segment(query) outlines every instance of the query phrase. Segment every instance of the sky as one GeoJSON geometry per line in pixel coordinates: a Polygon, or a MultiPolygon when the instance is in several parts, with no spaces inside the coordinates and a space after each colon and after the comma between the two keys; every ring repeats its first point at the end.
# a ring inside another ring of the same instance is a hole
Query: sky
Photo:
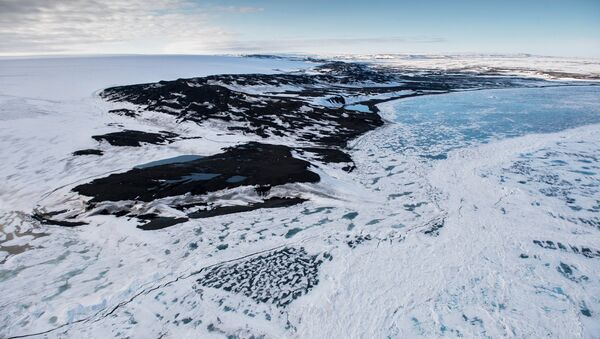
{"type": "Polygon", "coordinates": [[[600,0],[370,0],[366,1],[338,0],[233,0],[229,1],[175,0],[0,0],[0,56],[71,54],[233,54],[244,53],[365,54],[400,53],[405,54],[468,54],[473,53],[516,54],[521,53],[562,56],[600,57],[600,0]]]}

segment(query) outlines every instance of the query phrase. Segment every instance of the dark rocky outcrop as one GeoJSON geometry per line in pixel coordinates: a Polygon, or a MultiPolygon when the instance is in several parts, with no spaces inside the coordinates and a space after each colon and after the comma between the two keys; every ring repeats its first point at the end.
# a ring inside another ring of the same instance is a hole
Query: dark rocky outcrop
{"type": "Polygon", "coordinates": [[[91,137],[98,141],[105,141],[114,146],[127,146],[140,147],[143,143],[156,144],[160,144],[169,143],[175,140],[178,135],[170,132],[163,131],[159,133],[155,133],[132,130],[125,130],[117,132],[109,133],[102,135],[96,135],[91,137]]]}
{"type": "Polygon", "coordinates": [[[82,149],[84,150],[80,150],[73,152],[73,156],[90,155],[96,155],[100,156],[103,155],[103,151],[95,149],[82,149]]]}
{"type": "Polygon", "coordinates": [[[220,190],[242,186],[270,187],[295,182],[319,182],[319,176],[309,170],[310,163],[293,157],[290,148],[285,146],[256,143],[251,143],[230,148],[222,153],[183,163],[175,163],[143,168],[135,168],[127,172],[114,174],[77,186],[72,190],[82,195],[92,197],[90,202],[135,200],[148,202],[157,199],[185,194],[200,195],[220,190]]]}

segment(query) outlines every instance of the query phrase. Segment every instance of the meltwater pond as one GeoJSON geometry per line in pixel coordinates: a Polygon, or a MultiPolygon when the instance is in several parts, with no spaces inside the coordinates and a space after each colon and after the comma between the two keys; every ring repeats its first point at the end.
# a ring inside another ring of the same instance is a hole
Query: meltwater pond
{"type": "Polygon", "coordinates": [[[428,158],[443,159],[448,151],[457,148],[498,139],[520,136],[533,133],[549,133],[590,124],[600,123],[600,86],[573,86],[520,88],[468,91],[437,95],[430,95],[399,100],[380,105],[381,109],[387,112],[398,125],[397,136],[386,146],[401,152],[413,151],[428,158]]]}
{"type": "Polygon", "coordinates": [[[170,158],[158,160],[135,166],[135,168],[140,169],[142,169],[152,167],[169,164],[179,163],[183,163],[192,161],[197,160],[203,158],[202,156],[194,155],[179,155],[181,156],[177,156],[170,158]]]}

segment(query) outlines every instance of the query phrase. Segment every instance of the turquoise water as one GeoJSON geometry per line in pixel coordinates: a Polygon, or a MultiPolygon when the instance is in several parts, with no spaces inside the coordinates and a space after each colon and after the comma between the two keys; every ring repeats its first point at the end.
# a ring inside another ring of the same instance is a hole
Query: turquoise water
{"type": "Polygon", "coordinates": [[[361,104],[354,104],[352,105],[347,105],[344,107],[345,109],[357,111],[365,113],[370,113],[371,111],[369,107],[365,105],[361,104]]]}
{"type": "Polygon", "coordinates": [[[396,114],[395,121],[401,125],[400,139],[389,143],[391,147],[399,151],[412,150],[419,152],[424,156],[435,159],[443,159],[449,150],[478,143],[485,143],[495,139],[521,136],[532,133],[549,133],[590,124],[600,123],[600,86],[563,86],[540,88],[519,88],[458,92],[440,95],[431,95],[400,100],[393,105],[396,114]]]}
{"type": "Polygon", "coordinates": [[[212,179],[220,176],[222,174],[214,173],[191,173],[191,174],[184,176],[183,175],[180,179],[168,180],[167,180],[162,181],[166,184],[177,184],[184,183],[192,181],[208,181],[212,179]]]}
{"type": "Polygon", "coordinates": [[[243,181],[247,179],[247,178],[248,177],[244,176],[235,175],[230,177],[226,180],[226,182],[231,183],[238,183],[243,181]]]}
{"type": "Polygon", "coordinates": [[[193,155],[180,155],[182,156],[178,156],[170,158],[154,161],[136,166],[135,167],[135,168],[140,169],[168,164],[189,162],[203,158],[201,157],[203,156],[193,155]]]}

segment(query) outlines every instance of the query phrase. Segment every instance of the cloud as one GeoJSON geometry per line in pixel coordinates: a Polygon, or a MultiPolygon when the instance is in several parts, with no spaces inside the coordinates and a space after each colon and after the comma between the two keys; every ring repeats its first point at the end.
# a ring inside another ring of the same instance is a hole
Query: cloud
{"type": "MultiPolygon", "coordinates": [[[[61,1],[39,0],[0,0],[0,54],[57,53],[144,53],[159,52],[164,45],[180,41],[194,41],[197,48],[207,48],[213,43],[222,43],[231,38],[232,33],[214,24],[212,19],[213,13],[208,9],[200,9],[187,0],[65,0],[61,1]]],[[[240,13],[251,13],[254,9],[250,7],[230,8],[226,11],[236,11],[240,13]]]]}
{"type": "Polygon", "coordinates": [[[243,6],[220,6],[215,8],[217,10],[222,12],[235,13],[254,13],[261,12],[265,9],[259,7],[243,6]]]}
{"type": "Polygon", "coordinates": [[[326,38],[299,38],[250,40],[218,25],[219,19],[227,15],[250,15],[264,10],[260,7],[244,6],[218,6],[193,0],[0,0],[0,55],[45,54],[121,54],[131,53],[146,54],[167,53],[178,54],[182,53],[193,54],[247,52],[287,52],[344,53],[360,52],[365,50],[386,52],[397,51],[414,46],[444,42],[442,38],[425,36],[362,37],[326,38]]]}

